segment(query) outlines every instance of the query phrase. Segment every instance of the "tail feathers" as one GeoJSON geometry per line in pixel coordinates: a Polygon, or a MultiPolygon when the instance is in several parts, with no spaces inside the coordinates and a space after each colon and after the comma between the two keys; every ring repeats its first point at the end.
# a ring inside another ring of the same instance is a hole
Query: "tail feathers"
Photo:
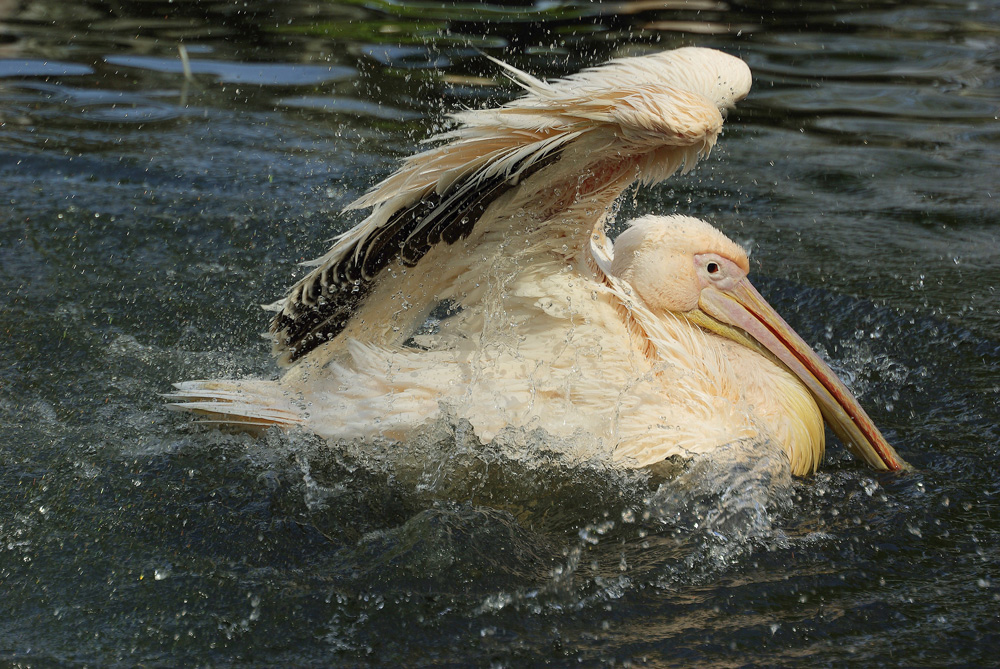
{"type": "Polygon", "coordinates": [[[252,431],[264,429],[271,426],[290,427],[306,423],[306,417],[301,397],[272,381],[248,379],[244,380],[197,380],[174,384],[175,391],[164,396],[170,401],[168,408],[178,411],[186,411],[206,417],[200,422],[216,424],[252,431]]]}

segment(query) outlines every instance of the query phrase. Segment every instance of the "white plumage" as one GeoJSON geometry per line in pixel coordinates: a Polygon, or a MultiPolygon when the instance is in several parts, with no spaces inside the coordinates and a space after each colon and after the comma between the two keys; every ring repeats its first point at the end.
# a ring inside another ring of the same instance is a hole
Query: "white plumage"
{"type": "Polygon", "coordinates": [[[402,440],[416,428],[445,411],[469,419],[481,439],[488,440],[505,427],[541,428],[557,437],[578,437],[582,458],[598,450],[629,466],[645,466],[675,455],[705,454],[739,439],[775,440],[783,445],[796,474],[814,471],[823,454],[823,412],[835,428],[850,416],[839,432],[873,467],[898,468],[901,462],[843,386],[825,379],[829,370],[792,334],[763,319],[774,335],[747,333],[765,326],[744,322],[742,299],[763,313],[748,291],[746,253],[708,224],[686,217],[640,219],[612,245],[603,230],[618,197],[633,184],[653,184],[692,167],[712,149],[722,127],[723,111],[749,92],[751,73],[740,60],[713,50],[686,48],[643,57],[622,59],[548,84],[501,63],[526,94],[501,108],[454,113],[455,129],[434,139],[437,145],[404,161],[401,168],[348,208],[372,208],[368,218],[342,236],[276,308],[272,328],[278,360],[290,367],[279,381],[193,381],[176,385],[175,406],[239,426],[294,425],[337,439],[378,436],[402,440]],[[776,336],[799,357],[786,360],[768,339],[776,336]]]}

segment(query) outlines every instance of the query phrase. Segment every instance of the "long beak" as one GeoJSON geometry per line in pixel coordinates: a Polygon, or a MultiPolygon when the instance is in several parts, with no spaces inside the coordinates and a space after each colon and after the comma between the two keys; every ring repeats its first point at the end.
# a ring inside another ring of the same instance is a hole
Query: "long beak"
{"type": "Polygon", "coordinates": [[[732,328],[711,328],[722,334],[756,349],[761,346],[777,358],[806,385],[813,395],[828,425],[855,455],[879,471],[898,471],[911,468],[888,443],[852,394],[832,370],[776,312],[764,299],[745,277],[728,290],[708,287],[702,290],[699,305],[702,312],[715,320],[732,328]]]}

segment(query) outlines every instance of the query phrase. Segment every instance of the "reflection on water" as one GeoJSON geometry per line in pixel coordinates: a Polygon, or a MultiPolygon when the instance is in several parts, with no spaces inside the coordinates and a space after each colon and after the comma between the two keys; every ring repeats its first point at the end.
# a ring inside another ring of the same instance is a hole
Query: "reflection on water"
{"type": "Polygon", "coordinates": [[[1000,252],[997,212],[1000,94],[1000,14],[991,2],[877,3],[846,7],[820,3],[656,2],[423,3],[419,2],[20,2],[0,1],[0,288],[0,453],[0,656],[5,662],[111,664],[600,664],[819,663],[992,664],[997,650],[998,568],[1000,252]],[[676,211],[705,217],[753,249],[758,283],[773,305],[849,379],[893,444],[920,470],[906,477],[876,477],[836,447],[816,478],[793,482],[768,453],[741,469],[698,463],[649,474],[619,472],[596,462],[567,465],[542,434],[513,433],[483,446],[461,422],[442,421],[410,444],[326,444],[304,434],[230,435],[194,427],[163,410],[161,395],[175,379],[273,373],[258,305],[277,298],[334,234],[355,221],[337,213],[440,125],[442,111],[502,101],[515,94],[483,52],[548,78],[612,57],[687,44],[718,47],[745,58],[755,72],[755,90],[731,116],[716,159],[623,207],[623,212],[676,211]],[[191,60],[185,77],[180,45],[191,60]]]}

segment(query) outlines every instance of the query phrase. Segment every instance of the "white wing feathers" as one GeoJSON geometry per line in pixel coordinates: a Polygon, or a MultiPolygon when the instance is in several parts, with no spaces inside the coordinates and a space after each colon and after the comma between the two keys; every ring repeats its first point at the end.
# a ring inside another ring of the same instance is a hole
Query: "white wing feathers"
{"type": "Polygon", "coordinates": [[[547,83],[509,65],[496,61],[527,94],[496,109],[463,111],[450,115],[458,127],[431,139],[440,144],[405,160],[399,169],[346,209],[373,208],[368,218],[336,239],[329,252],[310,264],[317,266],[276,306],[280,311],[271,324],[279,354],[309,338],[331,337],[363,295],[332,309],[326,305],[337,300],[335,284],[362,281],[372,282],[394,253],[413,265],[432,245],[465,237],[490,202],[530,174],[572,152],[573,166],[582,173],[601,160],[636,160],[636,179],[645,184],[658,183],[679,170],[688,171],[712,149],[722,125],[722,111],[747,94],[751,80],[749,69],[740,59],[709,49],[686,48],[640,57],[624,58],[547,83]]]}
{"type": "Polygon", "coordinates": [[[167,407],[173,410],[193,412],[208,417],[201,422],[239,426],[244,429],[257,428],[263,429],[273,425],[289,427],[305,423],[305,404],[292,393],[275,382],[265,380],[245,379],[241,380],[190,381],[174,384],[175,391],[165,396],[172,401],[167,407]]]}

